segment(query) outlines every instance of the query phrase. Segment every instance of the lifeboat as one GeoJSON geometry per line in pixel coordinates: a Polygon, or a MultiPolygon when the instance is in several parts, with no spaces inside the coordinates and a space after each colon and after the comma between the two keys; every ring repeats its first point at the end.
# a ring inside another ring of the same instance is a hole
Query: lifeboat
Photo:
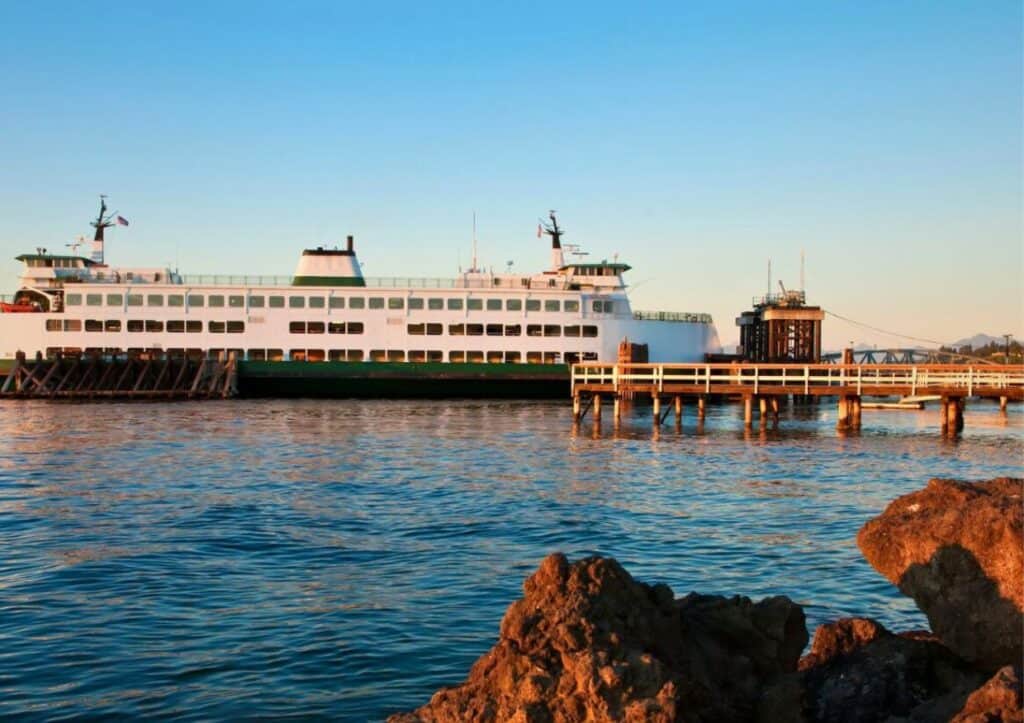
{"type": "Polygon", "coordinates": [[[30,313],[43,311],[38,303],[14,303],[0,302],[0,313],[30,313]]]}

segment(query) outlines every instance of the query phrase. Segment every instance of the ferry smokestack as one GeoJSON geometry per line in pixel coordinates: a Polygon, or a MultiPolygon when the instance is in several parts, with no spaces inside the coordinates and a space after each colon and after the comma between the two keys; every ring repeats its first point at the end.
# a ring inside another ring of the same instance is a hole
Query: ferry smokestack
{"type": "Polygon", "coordinates": [[[352,253],[354,249],[354,239],[353,235],[347,235],[347,252],[352,253]]]}

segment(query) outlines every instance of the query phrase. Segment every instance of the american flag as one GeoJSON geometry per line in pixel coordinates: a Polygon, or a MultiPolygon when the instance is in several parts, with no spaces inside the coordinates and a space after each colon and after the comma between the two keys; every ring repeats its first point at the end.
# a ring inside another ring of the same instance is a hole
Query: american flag
{"type": "Polygon", "coordinates": [[[126,226],[130,226],[128,220],[123,217],[119,215],[116,217],[116,221],[118,225],[126,226]]]}

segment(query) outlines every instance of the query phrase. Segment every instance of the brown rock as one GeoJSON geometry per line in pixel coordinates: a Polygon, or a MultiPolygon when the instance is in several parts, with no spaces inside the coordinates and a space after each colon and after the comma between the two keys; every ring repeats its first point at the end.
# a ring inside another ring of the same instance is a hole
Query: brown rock
{"type": "Polygon", "coordinates": [[[863,618],[845,618],[819,626],[815,632],[810,653],[799,661],[799,669],[803,670],[822,665],[840,656],[847,655],[881,637],[892,634],[874,620],[863,618]]]}
{"type": "Polygon", "coordinates": [[[465,683],[438,691],[425,707],[391,717],[392,723],[502,721],[600,722],[605,721],[649,722],[742,720],[752,718],[763,684],[794,668],[807,637],[802,610],[786,598],[770,598],[755,604],[746,598],[691,595],[676,602],[668,586],[637,583],[615,560],[592,557],[570,564],[563,555],[550,555],[524,584],[524,597],[512,604],[504,616],[497,644],[474,664],[465,683]]]}
{"type": "Polygon", "coordinates": [[[952,719],[951,723],[1021,723],[1024,719],[1024,706],[1022,706],[1022,686],[1020,669],[1012,666],[1006,666],[998,671],[987,683],[970,695],[961,711],[952,719]]]}
{"type": "Polygon", "coordinates": [[[868,522],[858,534],[858,545],[869,562],[907,595],[913,597],[942,641],[964,658],[987,670],[1021,662],[1024,651],[1024,520],[1024,479],[1002,478],[976,483],[932,479],[926,489],[896,499],[880,516],[868,522]]]}

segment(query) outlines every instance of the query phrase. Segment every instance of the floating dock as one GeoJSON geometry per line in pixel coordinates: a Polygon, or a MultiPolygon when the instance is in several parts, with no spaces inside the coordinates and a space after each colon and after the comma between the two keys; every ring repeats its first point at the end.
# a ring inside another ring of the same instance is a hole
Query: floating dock
{"type": "Polygon", "coordinates": [[[696,403],[698,419],[703,421],[707,399],[713,396],[731,396],[743,399],[745,427],[752,427],[756,408],[763,426],[770,419],[777,425],[780,403],[790,397],[836,397],[838,401],[838,428],[859,430],[864,397],[915,396],[935,396],[940,400],[940,426],[945,434],[955,434],[963,430],[963,402],[970,397],[998,399],[1004,411],[1008,401],[1024,401],[1024,365],[867,365],[741,363],[721,364],[617,364],[583,363],[572,365],[571,388],[574,422],[578,423],[591,409],[596,423],[600,421],[602,400],[611,399],[615,423],[619,424],[621,400],[649,397],[652,401],[654,424],[660,426],[672,411],[681,424],[685,399],[696,403]],[[662,403],[670,401],[673,406],[662,412],[662,403]]]}

